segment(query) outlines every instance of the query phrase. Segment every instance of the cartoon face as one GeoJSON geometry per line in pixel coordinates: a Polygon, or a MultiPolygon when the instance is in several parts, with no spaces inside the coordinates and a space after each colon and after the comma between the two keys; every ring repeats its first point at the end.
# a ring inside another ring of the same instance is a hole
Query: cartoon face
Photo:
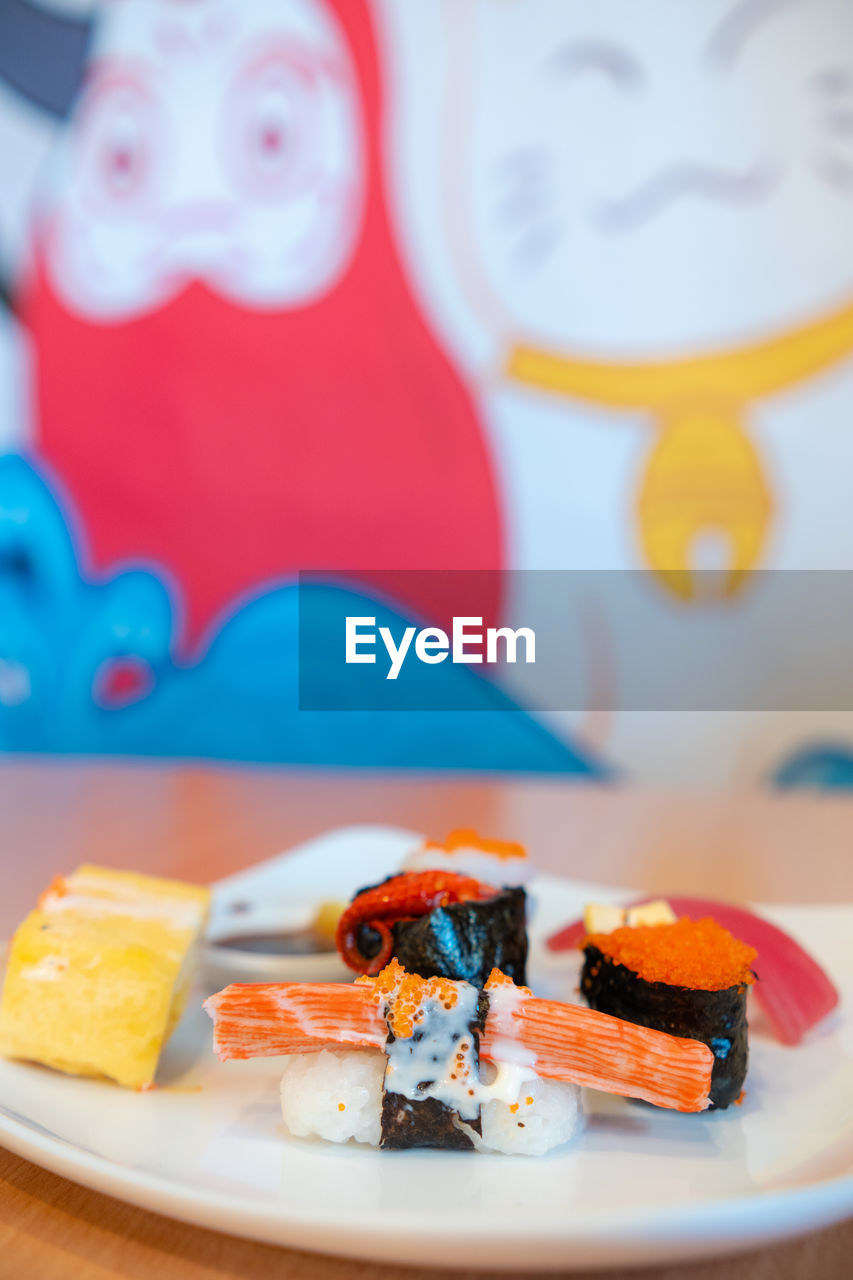
{"type": "Polygon", "coordinates": [[[345,40],[320,0],[192,0],[124,0],[108,9],[83,94],[73,119],[44,218],[47,263],[55,285],[68,305],[84,315],[107,320],[156,308],[196,279],[230,299],[256,307],[282,308],[304,304],[325,292],[345,268],[360,230],[364,177],[362,126],[355,72],[345,40]]]}
{"type": "Polygon", "coordinates": [[[470,243],[488,290],[516,336],[607,355],[680,352],[783,328],[847,297],[853,288],[853,6],[843,0],[652,0],[640,5],[608,0],[589,5],[577,0],[473,0],[472,45],[455,56],[456,85],[474,75],[474,116],[466,142],[468,191],[456,190],[456,219],[468,219],[470,243]]]}

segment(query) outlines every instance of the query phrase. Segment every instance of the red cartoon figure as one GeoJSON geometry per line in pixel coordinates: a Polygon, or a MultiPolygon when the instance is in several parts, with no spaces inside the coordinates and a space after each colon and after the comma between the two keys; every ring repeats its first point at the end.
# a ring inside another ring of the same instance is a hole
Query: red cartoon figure
{"type": "MultiPolygon", "coordinates": [[[[20,303],[37,345],[37,441],[82,510],[97,567],[142,556],[172,572],[187,599],[186,646],[231,603],[303,569],[340,570],[370,588],[371,571],[501,567],[502,531],[490,458],[471,399],[432,336],[410,291],[393,239],[382,174],[382,87],[371,23],[363,0],[192,0],[123,0],[107,10],[86,83],[39,213],[32,273],[20,303]]],[[[494,577],[482,575],[479,596],[452,576],[417,587],[402,574],[396,603],[414,613],[443,620],[456,611],[495,620],[498,604],[494,577]]]]}

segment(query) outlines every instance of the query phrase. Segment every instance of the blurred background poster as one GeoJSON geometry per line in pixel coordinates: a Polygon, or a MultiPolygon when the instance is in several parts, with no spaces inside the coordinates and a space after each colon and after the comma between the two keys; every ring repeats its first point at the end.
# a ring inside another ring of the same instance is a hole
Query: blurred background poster
{"type": "Polygon", "coordinates": [[[0,0],[0,749],[581,773],[683,782],[845,785],[853,779],[848,636],[770,607],[788,572],[846,574],[853,565],[853,8],[847,0],[599,0],[251,0],[0,0]],[[297,688],[299,571],[313,571],[330,610],[442,625],[458,614],[518,619],[538,570],[570,570],[567,654],[586,680],[584,705],[562,711],[508,681],[474,675],[477,711],[300,711],[297,688]],[[706,622],[716,646],[737,653],[760,611],[797,630],[799,668],[781,670],[779,697],[702,709],[631,706],[621,677],[633,645],[606,575],[638,570],[645,608],[670,650],[697,645],[706,622]],[[816,664],[840,693],[811,710],[790,693],[816,664]]]}

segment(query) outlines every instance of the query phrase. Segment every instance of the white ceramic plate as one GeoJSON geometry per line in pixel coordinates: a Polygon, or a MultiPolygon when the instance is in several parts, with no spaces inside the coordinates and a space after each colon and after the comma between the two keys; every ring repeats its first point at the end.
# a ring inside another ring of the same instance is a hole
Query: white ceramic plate
{"type": "MultiPolygon", "coordinates": [[[[836,907],[766,909],[766,915],[796,935],[829,970],[842,991],[843,1008],[797,1049],[782,1048],[754,1024],[746,1101],[728,1112],[683,1116],[588,1093],[586,1129],[574,1144],[538,1159],[435,1152],[392,1152],[293,1140],[280,1131],[276,1060],[219,1064],[210,1052],[210,1022],[194,1001],[163,1057],[158,1090],[141,1095],[23,1064],[0,1062],[0,1141],[10,1149],[69,1178],[138,1205],[219,1230],[304,1249],[410,1264],[532,1270],[662,1262],[743,1249],[828,1224],[853,1213],[853,909],[836,907]]],[[[413,834],[356,827],[324,837],[299,851],[304,887],[318,886],[324,895],[374,880],[393,868],[413,842],[413,834]]],[[[540,942],[558,925],[577,915],[588,897],[616,901],[621,895],[565,880],[534,880],[532,979],[541,991],[571,998],[578,961],[544,954],[540,942]]],[[[282,883],[282,862],[275,860],[256,870],[253,891],[275,893],[282,883]]]]}

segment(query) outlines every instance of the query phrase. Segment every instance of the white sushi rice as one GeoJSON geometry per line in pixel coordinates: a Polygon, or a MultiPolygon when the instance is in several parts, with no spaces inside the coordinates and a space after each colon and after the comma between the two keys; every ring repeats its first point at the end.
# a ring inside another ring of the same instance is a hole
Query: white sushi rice
{"type": "Polygon", "coordinates": [[[281,1099],[284,1124],[292,1135],[299,1137],[318,1136],[330,1142],[342,1143],[352,1139],[358,1142],[378,1145],[381,1137],[381,1113],[383,1080],[386,1062],[384,1053],[377,1050],[323,1050],[316,1053],[294,1055],[286,1060],[281,1083],[281,1099]]]}
{"type": "Polygon", "coordinates": [[[522,1155],[541,1155],[571,1140],[583,1125],[583,1114],[580,1089],[576,1085],[537,1078],[524,1082],[515,1105],[495,1100],[487,1102],[481,1107],[482,1137],[473,1136],[477,1150],[522,1155]]]}
{"type": "MultiPolygon", "coordinates": [[[[317,1053],[294,1055],[286,1060],[281,1083],[282,1114],[285,1126],[296,1138],[316,1136],[341,1144],[350,1140],[373,1145],[380,1143],[383,1082],[386,1060],[383,1052],[370,1050],[324,1050],[317,1053]]],[[[538,1156],[569,1141],[581,1127],[583,1114],[578,1086],[530,1077],[522,1084],[516,1104],[493,1100],[481,1107],[482,1137],[469,1130],[477,1151],[538,1156]]]]}

